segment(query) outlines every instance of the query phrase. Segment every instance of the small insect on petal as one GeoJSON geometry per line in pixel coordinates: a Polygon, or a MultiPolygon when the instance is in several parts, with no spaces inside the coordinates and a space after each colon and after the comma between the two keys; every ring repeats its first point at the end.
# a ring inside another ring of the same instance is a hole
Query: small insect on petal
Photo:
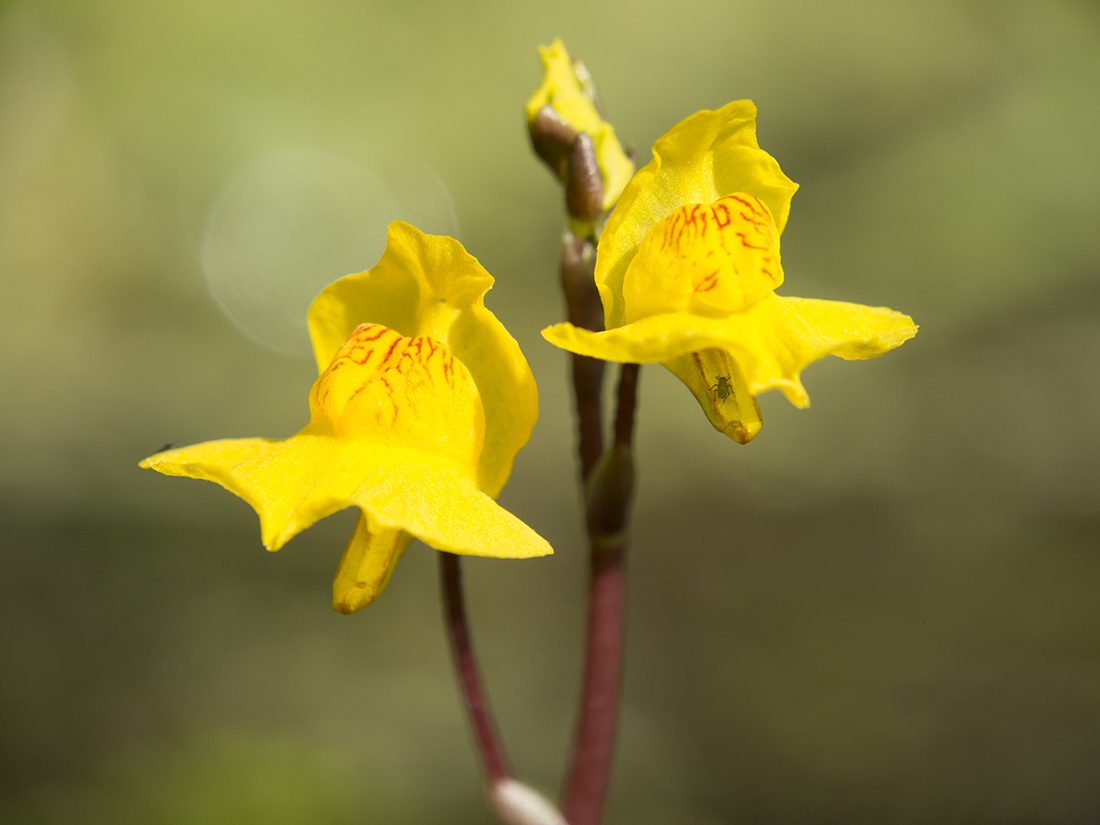
{"type": "Polygon", "coordinates": [[[716,383],[710,387],[711,391],[717,396],[720,401],[725,401],[733,392],[730,382],[731,376],[716,376],[716,383]]]}
{"type": "Polygon", "coordinates": [[[662,363],[689,387],[714,427],[738,443],[745,444],[752,440],[760,430],[762,421],[758,403],[748,387],[735,360],[727,350],[708,348],[662,363]]]}

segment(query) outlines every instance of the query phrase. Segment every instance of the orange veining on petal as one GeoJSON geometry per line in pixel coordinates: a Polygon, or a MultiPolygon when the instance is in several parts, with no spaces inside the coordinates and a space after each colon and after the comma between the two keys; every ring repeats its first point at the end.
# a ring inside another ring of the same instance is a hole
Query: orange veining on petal
{"type": "Polygon", "coordinates": [[[312,418],[316,418],[318,413],[327,419],[338,420],[347,404],[372,380],[382,375],[396,360],[396,352],[403,337],[395,331],[377,324],[363,324],[356,328],[334,357],[330,365],[314,385],[310,397],[312,418]]]}
{"type": "Polygon", "coordinates": [[[466,367],[442,344],[428,336],[406,337],[379,324],[364,324],[357,327],[313,386],[310,396],[311,422],[308,430],[344,438],[377,441],[391,446],[417,448],[441,453],[465,465],[475,466],[483,445],[484,415],[478,391],[466,367]]]}
{"type": "Polygon", "coordinates": [[[722,317],[747,309],[781,284],[783,279],[779,248],[779,235],[768,207],[756,196],[735,192],[710,204],[685,204],[657,223],[642,242],[624,277],[623,292],[627,323],[655,314],[683,311],[709,317],[722,317]]]}

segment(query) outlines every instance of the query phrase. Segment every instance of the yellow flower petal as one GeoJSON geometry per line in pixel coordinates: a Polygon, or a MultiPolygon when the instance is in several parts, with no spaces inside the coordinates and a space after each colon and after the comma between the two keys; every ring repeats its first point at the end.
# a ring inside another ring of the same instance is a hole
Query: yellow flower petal
{"type": "Polygon", "coordinates": [[[337,438],[300,433],[282,442],[259,439],[213,441],[149,457],[140,465],[167,474],[214,480],[251,504],[260,516],[263,542],[272,551],[280,549],[292,537],[321,518],[354,504],[371,513],[381,527],[406,530],[437,549],[466,554],[519,558],[550,554],[547,543],[477,488],[467,468],[424,451],[362,441],[348,442],[337,438]]]}
{"type": "Polygon", "coordinates": [[[641,244],[656,224],[685,204],[710,204],[734,193],[750,193],[766,204],[780,234],[785,226],[791,198],[798,187],[781,171],[777,162],[757,145],[755,129],[756,107],[749,101],[735,101],[717,110],[703,110],[679,123],[653,145],[653,160],[637,173],[623,191],[600,239],[595,276],[605,310],[605,327],[610,329],[626,322],[622,294],[625,274],[641,244]]]}
{"type": "Polygon", "coordinates": [[[478,389],[465,366],[440,344],[427,336],[408,338],[379,324],[364,324],[357,327],[313,386],[310,395],[311,422],[303,433],[331,435],[348,441],[369,440],[396,447],[407,447],[437,453],[475,472],[483,444],[484,420],[478,389]]]}
{"type": "MultiPolygon", "coordinates": [[[[810,401],[799,377],[803,367],[831,353],[847,360],[876,357],[902,344],[916,333],[917,327],[909,317],[888,309],[841,302],[786,297],[770,294],[747,310],[724,318],[710,318],[679,312],[654,315],[605,332],[594,333],[562,323],[542,331],[546,340],[568,351],[600,359],[632,363],[660,362],[668,367],[690,387],[705,409],[713,407],[713,394],[703,391],[704,384],[716,384],[724,374],[732,381],[735,372],[722,373],[720,367],[706,380],[694,377],[684,357],[712,349],[727,351],[751,395],[778,387],[795,406],[806,407],[810,401]]],[[[716,428],[733,436],[725,422],[737,417],[720,409],[707,412],[716,428]]]]}
{"type": "Polygon", "coordinates": [[[741,444],[746,444],[759,433],[762,425],[761,411],[755,397],[747,385],[735,357],[729,351],[713,348],[694,352],[663,362],[664,366],[680,379],[693,393],[715,429],[741,444]]]}
{"type": "Polygon", "coordinates": [[[260,517],[262,542],[267,549],[275,552],[295,535],[319,520],[350,505],[336,478],[339,469],[331,465],[332,452],[339,443],[331,437],[299,435],[283,441],[253,438],[216,440],[160,453],[144,460],[139,466],[166,474],[214,481],[248,502],[260,517]]]}
{"type": "Polygon", "coordinates": [[[712,317],[721,317],[744,310],[779,286],[783,277],[779,251],[779,237],[767,206],[754,195],[736,193],[709,204],[685,204],[657,223],[643,241],[630,264],[623,283],[623,303],[626,322],[665,312],[687,312],[712,317]]]}
{"type": "Polygon", "coordinates": [[[560,39],[556,39],[550,47],[540,46],[539,53],[544,72],[544,79],[525,105],[528,122],[532,122],[540,109],[548,104],[577,132],[587,133],[593,140],[604,186],[603,208],[607,210],[613,206],[634,172],[634,166],[623,150],[611,125],[604,121],[590,97],[585,93],[584,86],[575,69],[573,62],[560,39]]]}
{"type": "Polygon", "coordinates": [[[357,506],[364,515],[344,554],[334,585],[334,608],[348,613],[372,601],[383,588],[408,540],[401,533],[418,537],[438,550],[521,559],[553,552],[546,542],[477,487],[484,420],[477,388],[465,366],[437,342],[425,336],[408,338],[377,324],[357,326],[314,385],[310,395],[311,422],[297,435],[282,441],[262,439],[221,440],[159,453],[140,464],[166,474],[214,480],[247,501],[258,512],[264,545],[274,551],[317,520],[346,507],[357,506]]]}
{"type": "Polygon", "coordinates": [[[485,412],[485,441],[480,461],[480,486],[495,497],[508,479],[516,452],[526,443],[537,418],[537,391],[532,373],[515,340],[484,304],[484,297],[494,280],[456,239],[429,235],[399,220],[389,226],[386,249],[377,265],[371,270],[341,278],[323,291],[310,308],[308,322],[319,370],[324,370],[353,329],[365,320],[381,324],[407,336],[428,335],[446,346],[469,370],[478,389],[485,412]]]}
{"type": "Polygon", "coordinates": [[[469,468],[427,451],[359,440],[354,441],[303,432],[284,441],[257,439],[213,441],[158,454],[142,462],[140,466],[168,474],[215,481],[252,505],[260,517],[263,543],[270,551],[278,550],[297,533],[324,517],[349,506],[358,506],[382,528],[407,531],[435,548],[458,553],[509,558],[527,558],[552,553],[549,544],[477,488],[469,468]]]}

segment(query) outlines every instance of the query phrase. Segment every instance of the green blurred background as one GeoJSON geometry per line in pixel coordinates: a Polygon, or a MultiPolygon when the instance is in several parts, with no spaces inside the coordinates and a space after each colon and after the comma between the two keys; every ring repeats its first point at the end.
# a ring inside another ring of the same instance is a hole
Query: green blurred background
{"type": "Polygon", "coordinates": [[[475,637],[506,740],[521,776],[552,793],[559,785],[577,693],[585,576],[564,357],[537,334],[562,316],[554,272],[562,214],[557,184],[528,151],[521,106],[541,76],[534,47],[559,35],[593,70],[618,133],[647,159],[652,141],[688,113],[746,96],[760,106],[759,139],[800,186],[784,238],[785,293],[893,306],[922,324],[918,338],[876,362],[821,362],[805,375],[814,408],[797,412],[776,393],[763,397],[764,431],[746,448],[716,435],[679,382],[657,367],[643,370],[625,704],[608,823],[1083,823],[1100,821],[1100,420],[1100,8],[1087,2],[671,2],[447,3],[316,0],[25,0],[0,6],[0,821],[18,823],[488,823],[440,625],[434,552],[414,544],[380,602],[350,619],[329,611],[330,580],[354,519],[344,512],[310,529],[274,557],[262,551],[254,512],[218,487],[140,472],[136,462],[168,442],[293,433],[305,422],[313,363],[257,345],[213,301],[204,267],[272,332],[273,347],[302,350],[293,292],[374,265],[387,218],[421,215],[430,227],[451,226],[498,281],[488,302],[522,344],[540,385],[542,418],[501,500],[557,547],[554,558],[524,562],[471,561],[466,567],[475,637]]]}

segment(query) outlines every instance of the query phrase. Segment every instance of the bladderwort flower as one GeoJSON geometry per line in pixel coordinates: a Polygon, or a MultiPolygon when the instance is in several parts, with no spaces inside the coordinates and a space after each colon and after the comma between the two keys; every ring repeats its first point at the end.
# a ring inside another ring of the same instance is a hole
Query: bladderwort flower
{"type": "Polygon", "coordinates": [[[874,358],[904,343],[918,330],[909,317],[888,309],[841,302],[780,296],[773,291],[783,283],[779,241],[797,185],[784,175],[776,161],[758,146],[755,131],[756,107],[749,101],[735,101],[717,110],[702,110],[679,123],[655,143],[653,160],[636,174],[624,190],[607,223],[597,249],[595,278],[604,308],[606,332],[590,332],[564,322],[542,331],[548,341],[568,351],[601,359],[629,363],[662,363],[691,389],[714,427],[740,444],[749,443],[763,424],[756,395],[777,387],[796,407],[808,407],[809,397],[799,378],[803,367],[831,353],[845,359],[874,358]]]}
{"type": "Polygon", "coordinates": [[[372,602],[385,587],[401,555],[414,537],[444,552],[524,559],[553,552],[543,538],[493,501],[509,476],[514,457],[528,439],[537,417],[537,389],[520,347],[482,302],[494,279],[453,238],[427,235],[410,225],[395,221],[389,228],[385,252],[374,269],[343,278],[322,291],[309,309],[308,326],[320,375],[309,394],[310,422],[286,441],[252,438],[213,441],[154,454],[139,465],[162,473],[212,480],[241,497],[259,513],[263,545],[273,552],[317,520],[352,505],[360,509],[357,525],[345,550],[333,584],[333,609],[350,614],[372,602]]]}

